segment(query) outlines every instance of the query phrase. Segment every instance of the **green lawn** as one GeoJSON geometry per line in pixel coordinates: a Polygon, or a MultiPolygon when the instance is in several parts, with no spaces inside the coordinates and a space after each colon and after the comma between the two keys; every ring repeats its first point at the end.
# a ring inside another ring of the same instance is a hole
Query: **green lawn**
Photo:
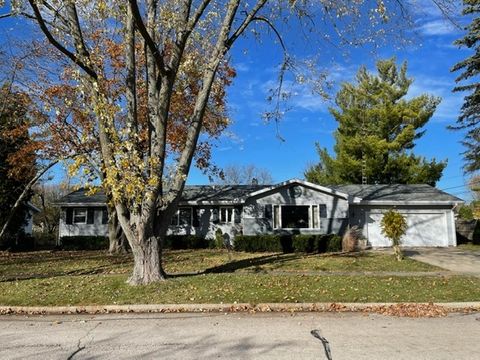
{"type": "Polygon", "coordinates": [[[471,251],[479,252],[480,254],[480,244],[476,244],[468,243],[469,244],[464,244],[458,245],[458,249],[462,250],[471,251]]]}
{"type": "Polygon", "coordinates": [[[133,287],[126,284],[127,275],[110,275],[64,276],[46,279],[35,279],[0,283],[0,305],[84,305],[174,303],[221,303],[244,302],[253,304],[267,302],[427,302],[471,301],[480,299],[480,279],[469,277],[390,277],[282,275],[236,274],[211,274],[205,275],[178,277],[155,285],[133,287]]]}
{"type": "Polygon", "coordinates": [[[150,303],[198,303],[245,302],[254,304],[264,302],[427,302],[471,301],[480,300],[480,278],[461,276],[415,275],[415,272],[435,271],[439,269],[408,259],[398,263],[391,254],[372,252],[354,255],[332,254],[328,255],[266,254],[233,253],[233,262],[228,262],[227,252],[215,250],[198,250],[194,251],[168,251],[165,255],[166,271],[177,274],[164,282],[152,285],[133,287],[125,284],[132,265],[130,256],[108,256],[101,252],[45,252],[9,254],[0,252],[0,305],[90,305],[150,303]],[[384,271],[412,272],[407,276],[387,276],[377,272],[384,271]],[[361,275],[362,271],[377,271],[376,276],[361,275]],[[327,275],[316,275],[321,271],[333,271],[327,275]],[[206,271],[200,275],[191,275],[196,271],[206,271]]]}
{"type": "MultiPolygon", "coordinates": [[[[351,272],[374,271],[392,271],[397,272],[436,271],[443,270],[436,267],[409,259],[399,262],[391,254],[372,252],[368,252],[356,254],[327,254],[315,255],[293,254],[255,253],[232,252],[232,262],[228,262],[228,254],[223,250],[193,250],[165,251],[165,268],[168,273],[215,272],[229,272],[310,271],[332,271],[351,272]]],[[[108,256],[102,251],[65,251],[53,252],[41,251],[40,252],[12,253],[0,252],[0,281],[15,278],[44,277],[67,275],[116,274],[126,274],[130,272],[132,267],[132,260],[131,255],[108,256]]]]}

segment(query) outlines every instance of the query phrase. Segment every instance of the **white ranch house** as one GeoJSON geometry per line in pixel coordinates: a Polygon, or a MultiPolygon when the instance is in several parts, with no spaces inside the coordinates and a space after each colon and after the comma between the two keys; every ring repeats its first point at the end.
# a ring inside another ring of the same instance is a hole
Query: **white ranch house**
{"type": "MultiPolygon", "coordinates": [[[[169,234],[191,234],[213,239],[216,230],[221,229],[223,234],[232,239],[238,234],[249,235],[283,233],[299,233],[322,234],[333,233],[341,235],[350,227],[355,225],[361,228],[368,244],[373,247],[383,247],[390,246],[389,241],[381,234],[380,225],[382,215],[387,209],[395,208],[405,216],[408,224],[408,230],[402,241],[404,246],[434,246],[439,247],[456,246],[456,237],[453,208],[464,202],[458,198],[428,185],[363,185],[321,186],[301,180],[293,179],[274,185],[194,185],[186,186],[177,212],[169,229],[169,234]]],[[[58,204],[62,211],[59,229],[59,237],[70,236],[107,236],[107,215],[104,195],[100,192],[88,197],[82,189],[66,195],[58,204]]]]}

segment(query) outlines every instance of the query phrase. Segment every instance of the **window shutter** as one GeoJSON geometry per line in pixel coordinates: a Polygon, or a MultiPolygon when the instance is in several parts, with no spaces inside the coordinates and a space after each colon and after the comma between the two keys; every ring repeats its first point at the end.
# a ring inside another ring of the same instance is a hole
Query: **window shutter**
{"type": "Polygon", "coordinates": [[[192,208],[192,219],[193,217],[192,223],[193,221],[192,226],[194,227],[198,227],[200,226],[199,215],[199,209],[197,208],[192,208]]]}
{"type": "Polygon", "coordinates": [[[325,204],[320,204],[319,206],[320,214],[320,218],[327,218],[327,208],[325,204]]]}
{"type": "Polygon", "coordinates": [[[102,209],[102,224],[107,224],[108,222],[108,210],[106,209],[102,209]]]}
{"type": "Polygon", "coordinates": [[[211,211],[212,211],[212,216],[211,214],[212,222],[214,223],[218,223],[219,221],[219,208],[217,207],[213,207],[211,211]]]}
{"type": "Polygon", "coordinates": [[[235,207],[234,210],[234,222],[237,223],[241,223],[241,209],[242,211],[241,207],[235,207]]]}
{"type": "Polygon", "coordinates": [[[71,225],[73,222],[73,209],[71,208],[66,208],[66,223],[67,225],[71,225]]]}
{"type": "Polygon", "coordinates": [[[269,220],[273,219],[272,218],[272,204],[268,204],[266,205],[265,206],[265,218],[269,220]]]}
{"type": "Polygon", "coordinates": [[[94,213],[95,213],[93,208],[88,208],[87,211],[87,224],[94,224],[94,213]]]}

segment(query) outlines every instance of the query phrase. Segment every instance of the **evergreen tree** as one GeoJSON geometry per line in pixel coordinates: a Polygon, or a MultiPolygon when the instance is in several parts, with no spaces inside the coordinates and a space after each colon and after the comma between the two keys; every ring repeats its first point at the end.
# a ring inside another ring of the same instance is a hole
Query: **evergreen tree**
{"type": "MultiPolygon", "coordinates": [[[[16,166],[15,156],[21,154],[28,156],[24,154],[25,146],[29,145],[28,123],[28,98],[25,94],[12,91],[11,86],[4,84],[0,88],[0,189],[0,229],[6,221],[15,202],[27,184],[34,175],[35,165],[35,158],[24,159],[21,172],[16,166]]],[[[27,208],[25,203],[17,211],[7,230],[7,238],[12,238],[22,235],[25,222],[27,208]]]]}
{"type": "Polygon", "coordinates": [[[474,54],[454,66],[451,71],[463,71],[456,79],[457,83],[476,77],[477,81],[468,84],[456,86],[453,92],[467,91],[471,93],[464,98],[464,103],[461,109],[461,113],[457,121],[457,125],[449,128],[456,129],[468,129],[465,140],[462,142],[466,147],[464,154],[466,162],[465,171],[470,172],[480,170],[480,82],[478,82],[478,76],[480,72],[480,47],[478,43],[480,39],[480,18],[477,17],[480,10],[480,2],[477,0],[464,0],[463,15],[473,17],[472,22],[464,29],[468,32],[462,39],[456,40],[454,44],[474,50],[474,54]]]}
{"type": "Polygon", "coordinates": [[[376,62],[378,74],[370,74],[365,67],[361,67],[356,76],[356,83],[343,83],[336,97],[337,108],[329,110],[339,124],[334,136],[336,143],[334,147],[335,157],[331,156],[325,148],[317,147],[320,159],[319,163],[307,169],[305,176],[308,181],[323,184],[337,184],[362,183],[362,169],[369,184],[380,183],[384,184],[397,183],[425,183],[434,185],[440,178],[446,162],[429,161],[422,157],[413,155],[413,150],[416,140],[423,136],[425,132],[422,128],[430,119],[441,99],[424,94],[411,99],[404,99],[413,80],[406,75],[407,67],[405,62],[398,70],[394,58],[376,62]]]}

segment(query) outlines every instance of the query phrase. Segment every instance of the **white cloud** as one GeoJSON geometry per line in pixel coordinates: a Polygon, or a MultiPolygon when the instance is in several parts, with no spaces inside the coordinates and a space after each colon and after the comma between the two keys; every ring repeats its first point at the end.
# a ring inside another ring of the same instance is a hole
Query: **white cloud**
{"type": "Polygon", "coordinates": [[[429,36],[433,36],[448,35],[458,32],[458,28],[453,25],[452,23],[445,19],[439,19],[431,21],[425,23],[419,27],[419,31],[425,35],[429,36]]]}
{"type": "Polygon", "coordinates": [[[250,71],[250,66],[247,64],[243,62],[238,62],[233,65],[233,68],[238,72],[246,72],[250,71]]]}

